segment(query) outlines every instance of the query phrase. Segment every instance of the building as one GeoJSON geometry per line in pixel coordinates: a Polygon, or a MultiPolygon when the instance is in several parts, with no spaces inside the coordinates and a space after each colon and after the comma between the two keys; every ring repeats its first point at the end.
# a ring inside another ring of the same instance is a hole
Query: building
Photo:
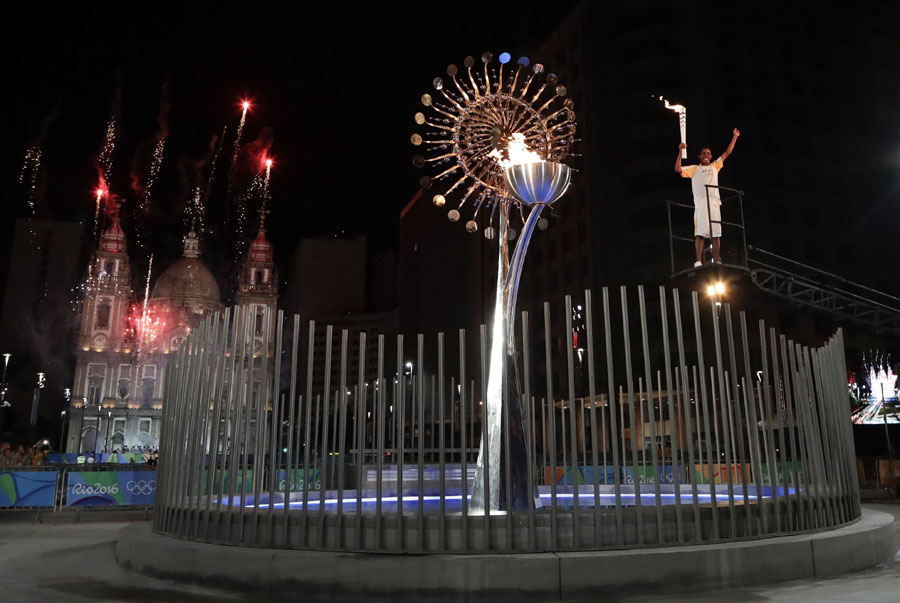
{"type": "MultiPolygon", "coordinates": [[[[219,288],[215,278],[201,258],[199,239],[193,229],[185,236],[183,255],[136,297],[126,243],[117,208],[112,208],[109,226],[103,233],[89,268],[84,294],[66,446],[67,451],[97,451],[139,447],[157,448],[159,442],[162,401],[168,361],[205,317],[224,310],[219,288]]],[[[277,304],[277,274],[262,218],[259,230],[240,273],[237,303],[250,306],[257,319],[255,324],[257,353],[262,351],[263,309],[269,308],[273,323],[277,304]]]]}

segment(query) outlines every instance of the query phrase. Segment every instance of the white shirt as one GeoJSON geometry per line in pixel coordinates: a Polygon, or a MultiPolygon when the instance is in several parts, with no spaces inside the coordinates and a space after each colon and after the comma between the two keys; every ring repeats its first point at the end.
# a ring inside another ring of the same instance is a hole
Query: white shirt
{"type": "MultiPolygon", "coordinates": [[[[718,187],[718,174],[724,165],[724,160],[720,157],[706,166],[700,165],[683,166],[681,170],[681,176],[684,178],[690,178],[693,192],[695,206],[700,205],[705,207],[707,199],[707,190],[706,185],[711,185],[714,187],[718,187]]],[[[718,188],[710,188],[709,189],[709,199],[710,205],[721,205],[721,201],[718,188]]]]}

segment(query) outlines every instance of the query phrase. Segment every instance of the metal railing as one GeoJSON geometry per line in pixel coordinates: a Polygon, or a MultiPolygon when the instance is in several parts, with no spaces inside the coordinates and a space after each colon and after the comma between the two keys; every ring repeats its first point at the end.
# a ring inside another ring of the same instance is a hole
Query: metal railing
{"type": "MultiPolygon", "coordinates": [[[[728,250],[734,261],[724,263],[747,270],[748,259],[745,224],[743,208],[743,191],[728,187],[712,185],[706,185],[706,199],[709,239],[713,234],[713,224],[719,225],[723,234],[726,226],[740,233],[740,246],[729,246],[728,250]],[[738,216],[736,221],[728,220],[712,220],[710,192],[711,187],[728,194],[721,199],[722,205],[736,200],[738,216]]],[[[685,209],[695,211],[695,204],[678,203],[670,200],[666,200],[669,236],[670,268],[672,277],[692,271],[693,258],[689,263],[685,259],[693,256],[695,238],[693,230],[690,236],[682,235],[683,228],[673,223],[673,210],[679,212],[679,216],[686,215],[685,209]],[[690,256],[686,255],[680,256],[676,259],[676,242],[690,243],[690,256]],[[688,268],[677,269],[682,263],[688,268]]],[[[678,224],[693,224],[693,222],[680,217],[676,220],[678,224]]]]}
{"type": "MultiPolygon", "coordinates": [[[[278,313],[274,331],[260,331],[245,307],[208,317],[174,356],[166,384],[155,531],[197,541],[306,549],[440,553],[556,551],[708,543],[829,529],[857,520],[860,511],[851,425],[847,410],[842,332],[818,348],[802,347],[759,322],[754,336],[742,311],[735,321],[729,304],[703,303],[695,292],[682,308],[683,294],[661,287],[655,295],[622,287],[616,297],[605,287],[596,306],[589,291],[584,292],[585,328],[574,347],[570,298],[566,297],[566,329],[561,350],[553,342],[550,304],[543,305],[542,335],[531,332],[534,321],[523,311],[520,323],[519,383],[504,386],[504,406],[522,403],[523,425],[511,424],[504,409],[501,481],[511,462],[507,443],[511,429],[524,428],[531,506],[492,512],[470,509],[475,453],[485,428],[480,415],[486,380],[488,330],[482,327],[477,356],[483,369],[473,382],[466,373],[473,341],[461,330],[451,359],[446,335],[418,336],[411,347],[398,335],[396,359],[385,356],[385,336],[378,336],[377,370],[371,386],[364,354],[353,367],[348,359],[349,332],[326,327],[324,355],[312,343],[322,326],[278,313]],[[424,386],[431,381],[404,370],[406,357],[423,367],[427,345],[436,351],[435,389],[424,386]],[[301,326],[309,331],[306,358],[298,348],[301,326]],[[313,373],[322,364],[325,384],[314,392],[313,373]],[[334,353],[341,358],[336,375],[331,370],[334,353]],[[555,382],[553,366],[565,369],[555,382]]],[[[354,333],[365,350],[366,332],[354,333]]]]}
{"type": "Polygon", "coordinates": [[[0,511],[19,510],[39,510],[58,511],[74,507],[113,507],[121,509],[148,508],[154,505],[156,491],[155,468],[144,465],[99,464],[57,464],[34,466],[13,466],[0,469],[0,511]]]}

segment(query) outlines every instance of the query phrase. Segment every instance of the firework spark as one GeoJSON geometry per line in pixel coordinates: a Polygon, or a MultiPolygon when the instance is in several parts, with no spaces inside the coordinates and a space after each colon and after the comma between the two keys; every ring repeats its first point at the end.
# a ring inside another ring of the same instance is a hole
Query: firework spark
{"type": "Polygon", "coordinates": [[[95,240],[99,239],[99,235],[100,219],[102,203],[103,198],[109,193],[105,182],[101,176],[101,180],[95,192],[96,196],[94,222],[94,238],[95,240]]]}
{"type": "Polygon", "coordinates": [[[241,104],[242,108],[242,112],[237,131],[234,146],[231,168],[233,169],[235,163],[238,157],[242,136],[247,114],[251,106],[250,100],[243,100],[241,104]]]}
{"type": "Polygon", "coordinates": [[[270,158],[265,158],[265,175],[263,187],[263,200],[262,202],[264,209],[266,204],[271,198],[270,193],[270,184],[271,168],[273,164],[273,160],[270,158]]]}
{"type": "Polygon", "coordinates": [[[33,218],[35,214],[35,198],[38,173],[40,168],[42,152],[40,146],[34,145],[29,147],[26,151],[22,168],[19,178],[19,182],[27,187],[26,198],[33,218]]]}
{"type": "Polygon", "coordinates": [[[114,115],[109,119],[102,149],[98,161],[103,172],[103,178],[105,182],[109,182],[112,170],[117,136],[117,121],[114,115]]]}

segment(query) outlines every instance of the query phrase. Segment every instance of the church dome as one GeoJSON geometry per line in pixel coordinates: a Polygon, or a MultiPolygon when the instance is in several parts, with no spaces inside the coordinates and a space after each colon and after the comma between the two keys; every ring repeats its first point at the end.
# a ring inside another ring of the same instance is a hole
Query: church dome
{"type": "Polygon", "coordinates": [[[196,233],[190,232],[185,240],[185,255],[166,269],[158,279],[152,288],[151,297],[156,303],[168,305],[170,309],[186,308],[193,313],[199,313],[203,310],[212,311],[220,309],[222,305],[219,288],[214,276],[201,260],[197,252],[196,233]]]}

